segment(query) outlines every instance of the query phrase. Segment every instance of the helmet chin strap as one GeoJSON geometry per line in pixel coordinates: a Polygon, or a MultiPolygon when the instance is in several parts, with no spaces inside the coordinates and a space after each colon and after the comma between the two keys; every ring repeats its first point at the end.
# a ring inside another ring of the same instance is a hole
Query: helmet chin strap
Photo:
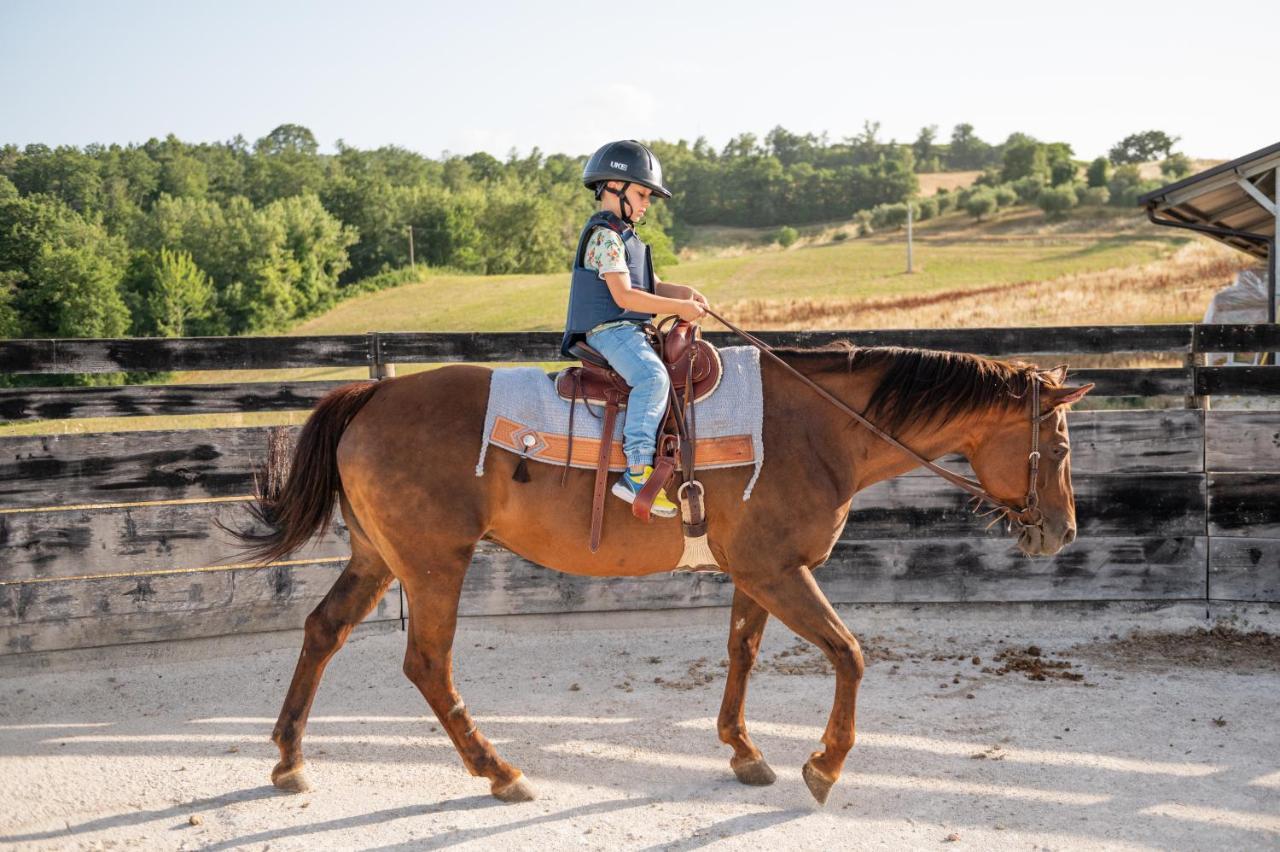
{"type": "Polygon", "coordinates": [[[619,198],[620,217],[627,225],[634,226],[632,215],[632,206],[625,194],[632,182],[624,182],[621,189],[614,189],[607,186],[607,183],[602,181],[597,190],[597,198],[598,200],[604,191],[611,192],[619,198]]]}

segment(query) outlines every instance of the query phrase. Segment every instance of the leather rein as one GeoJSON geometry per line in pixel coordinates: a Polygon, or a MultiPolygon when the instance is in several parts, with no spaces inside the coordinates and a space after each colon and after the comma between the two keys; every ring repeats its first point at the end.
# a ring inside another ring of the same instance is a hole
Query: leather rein
{"type": "Polygon", "coordinates": [[[992,507],[983,516],[994,514],[993,525],[1004,518],[1017,523],[1024,529],[1041,527],[1044,515],[1039,507],[1037,483],[1040,457],[1039,444],[1040,424],[1054,413],[1056,408],[1039,415],[1040,382],[1035,377],[1031,382],[1031,449],[1028,457],[1029,483],[1023,506],[1018,506],[995,497],[978,482],[924,458],[881,429],[861,414],[855,411],[775,354],[767,344],[736,326],[708,307],[707,313],[793,374],[824,398],[885,442],[899,450],[935,474],[972,495],[975,513],[985,503],[992,507]]]}

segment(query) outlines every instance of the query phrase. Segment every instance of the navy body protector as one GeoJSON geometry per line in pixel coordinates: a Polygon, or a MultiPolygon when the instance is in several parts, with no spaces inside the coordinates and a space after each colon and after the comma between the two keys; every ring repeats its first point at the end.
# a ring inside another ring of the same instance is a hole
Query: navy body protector
{"type": "Polygon", "coordinates": [[[617,216],[607,211],[599,211],[588,220],[580,236],[573,266],[565,333],[562,339],[561,353],[566,357],[576,359],[570,349],[575,343],[585,340],[586,333],[599,324],[615,320],[651,321],[655,314],[625,310],[615,302],[607,285],[596,270],[584,267],[584,256],[588,241],[595,228],[602,226],[612,229],[622,238],[632,288],[655,293],[655,280],[649,247],[617,216]]]}

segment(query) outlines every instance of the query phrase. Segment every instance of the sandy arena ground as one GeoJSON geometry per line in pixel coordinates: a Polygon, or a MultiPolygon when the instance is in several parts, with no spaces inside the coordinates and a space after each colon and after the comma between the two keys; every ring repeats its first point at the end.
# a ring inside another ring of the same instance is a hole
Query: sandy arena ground
{"type": "MultiPolygon", "coordinates": [[[[296,646],[213,658],[166,661],[0,678],[0,846],[24,849],[131,848],[193,849],[691,849],[704,848],[1272,849],[1280,845],[1280,645],[1273,636],[1168,637],[1207,625],[1202,606],[1160,610],[954,606],[842,607],[871,660],[860,694],[858,743],[825,809],[816,807],[798,772],[825,725],[834,686],[824,660],[772,621],[747,703],[752,734],[779,776],[772,788],[738,785],[713,728],[723,686],[727,610],[462,622],[455,653],[459,688],[487,736],[538,787],[539,800],[507,806],[489,797],[487,782],[468,776],[414,687],[399,673],[404,634],[384,632],[353,639],[328,667],[306,738],[313,793],[284,795],[267,782],[276,754],[268,738],[293,667],[296,646]],[[1124,642],[1134,628],[1166,635],[1124,642]]],[[[1232,610],[1237,631],[1280,628],[1280,611],[1257,606],[1232,610]]]]}

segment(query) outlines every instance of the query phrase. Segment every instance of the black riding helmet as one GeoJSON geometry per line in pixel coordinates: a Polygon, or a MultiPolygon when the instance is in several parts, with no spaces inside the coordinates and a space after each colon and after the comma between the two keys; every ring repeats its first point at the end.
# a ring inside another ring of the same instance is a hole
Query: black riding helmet
{"type": "Polygon", "coordinates": [[[655,194],[663,198],[670,198],[672,194],[663,184],[661,166],[657,158],[649,148],[634,140],[623,140],[605,144],[589,158],[584,168],[583,181],[585,186],[594,190],[598,200],[604,191],[609,191],[618,196],[623,220],[631,224],[630,202],[623,195],[630,183],[637,183],[648,188],[655,194]],[[608,189],[604,183],[612,180],[624,181],[624,185],[620,190],[608,189]]]}

